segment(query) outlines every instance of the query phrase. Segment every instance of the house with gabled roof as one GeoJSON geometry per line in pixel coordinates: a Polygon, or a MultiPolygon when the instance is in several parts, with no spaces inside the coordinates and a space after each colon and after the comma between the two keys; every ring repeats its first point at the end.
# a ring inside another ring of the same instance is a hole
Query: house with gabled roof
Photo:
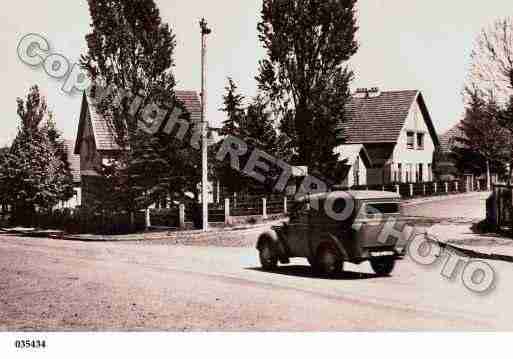
{"type": "MultiPolygon", "coordinates": [[[[92,100],[84,93],[81,106],[80,117],[77,136],[74,146],[74,154],[80,156],[80,177],[82,188],[82,205],[86,207],[94,201],[97,186],[101,185],[98,180],[99,176],[96,169],[99,168],[104,160],[115,158],[121,150],[115,138],[114,130],[98,112],[92,100]]],[[[188,113],[191,123],[197,123],[201,121],[201,104],[200,99],[197,93],[193,91],[175,91],[176,99],[181,102],[188,113]]]]}
{"type": "Polygon", "coordinates": [[[422,93],[417,90],[395,91],[381,91],[376,88],[371,89],[359,89],[352,97],[346,107],[348,120],[338,126],[340,140],[347,145],[364,145],[372,164],[367,170],[367,185],[378,185],[396,183],[405,183],[428,182],[433,180],[433,161],[435,150],[439,145],[439,140],[428,109],[422,93]]]}

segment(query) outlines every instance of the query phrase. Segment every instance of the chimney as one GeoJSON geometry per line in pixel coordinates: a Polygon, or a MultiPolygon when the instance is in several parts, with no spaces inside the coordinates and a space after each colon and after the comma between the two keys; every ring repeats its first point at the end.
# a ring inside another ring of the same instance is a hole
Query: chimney
{"type": "Polygon", "coordinates": [[[360,98],[371,98],[378,97],[382,94],[381,93],[380,89],[377,87],[373,87],[369,89],[367,88],[358,88],[355,93],[353,97],[360,98]]]}
{"type": "Polygon", "coordinates": [[[358,88],[355,93],[354,96],[354,97],[359,98],[367,98],[369,90],[366,88],[358,88]]]}
{"type": "Polygon", "coordinates": [[[381,95],[381,91],[380,91],[379,87],[372,87],[368,92],[368,97],[372,97],[371,98],[375,97],[379,97],[381,95]]]}

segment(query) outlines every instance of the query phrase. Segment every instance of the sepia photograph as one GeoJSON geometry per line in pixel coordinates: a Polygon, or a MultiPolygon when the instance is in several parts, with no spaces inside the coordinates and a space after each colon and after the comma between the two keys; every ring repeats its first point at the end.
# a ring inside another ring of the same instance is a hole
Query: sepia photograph
{"type": "Polygon", "coordinates": [[[71,348],[66,354],[113,356],[172,354],[179,357],[214,356],[214,348],[229,350],[233,357],[351,355],[403,357],[439,341],[438,351],[465,349],[472,355],[510,339],[501,336],[513,330],[513,292],[508,283],[513,277],[513,8],[510,1],[332,0],[99,0],[51,1],[7,0],[1,13],[0,107],[0,358],[71,348]],[[476,346],[485,336],[493,342],[476,346]]]}

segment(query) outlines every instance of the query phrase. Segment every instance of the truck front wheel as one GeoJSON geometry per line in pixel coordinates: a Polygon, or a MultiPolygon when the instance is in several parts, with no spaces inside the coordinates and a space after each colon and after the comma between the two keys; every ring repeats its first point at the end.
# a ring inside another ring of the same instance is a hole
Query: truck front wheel
{"type": "Polygon", "coordinates": [[[374,258],[370,260],[370,263],[372,268],[377,275],[382,276],[386,276],[391,274],[394,269],[395,265],[395,258],[391,257],[384,257],[382,258],[374,258]]]}

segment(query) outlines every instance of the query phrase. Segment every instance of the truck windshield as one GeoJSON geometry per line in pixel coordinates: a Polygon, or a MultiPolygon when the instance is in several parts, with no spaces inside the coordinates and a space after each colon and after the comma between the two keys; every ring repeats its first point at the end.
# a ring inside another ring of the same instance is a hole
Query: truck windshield
{"type": "Polygon", "coordinates": [[[395,214],[400,213],[399,203],[372,203],[366,205],[366,215],[383,214],[395,214]]]}

